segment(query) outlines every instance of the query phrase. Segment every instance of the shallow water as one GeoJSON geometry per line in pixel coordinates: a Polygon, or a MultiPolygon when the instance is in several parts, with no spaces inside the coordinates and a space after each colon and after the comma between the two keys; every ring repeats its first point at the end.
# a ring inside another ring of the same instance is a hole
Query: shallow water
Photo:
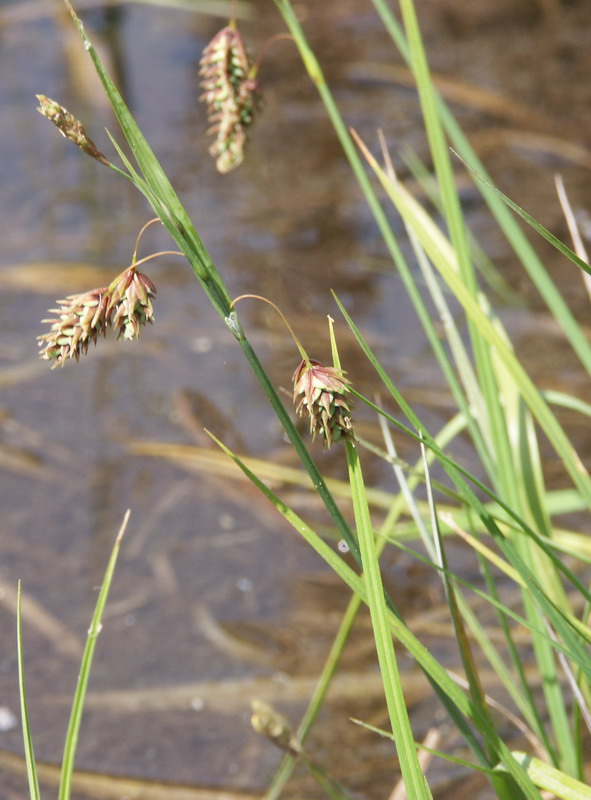
{"type": "MultiPolygon", "coordinates": [[[[211,309],[182,260],[166,256],[145,269],[158,286],[155,324],[134,344],[104,340],[78,364],[52,371],[37,359],[36,335],[55,298],[107,283],[129,263],[137,231],[152,216],[143,199],[120,179],[85,157],[35,112],[35,93],[48,94],[81,118],[99,147],[111,153],[103,127],[117,130],[80,45],[56,6],[22,2],[1,8],[0,154],[2,235],[0,278],[0,411],[1,527],[0,534],[0,705],[18,717],[13,595],[16,579],[47,616],[33,606],[25,623],[28,692],[37,756],[57,764],[82,645],[108,553],[125,509],[133,509],[91,680],[94,697],[83,724],[78,763],[83,770],[258,792],[279,760],[275,750],[252,734],[247,716],[250,691],[265,692],[297,723],[310,687],[288,683],[318,674],[347,597],[311,551],[249,486],[214,472],[212,462],[196,471],[183,462],[146,453],[146,440],[209,448],[204,426],[238,451],[295,467],[295,462],[234,340],[211,309]],[[210,683],[229,680],[227,697],[210,683]],[[108,702],[102,692],[124,692],[108,702]]],[[[266,102],[242,168],[220,177],[208,156],[197,71],[199,54],[221,23],[213,17],[132,4],[105,10],[97,5],[84,16],[87,30],[122,87],[132,111],[177,189],[232,293],[257,292],[280,304],[314,357],[328,357],[326,314],[335,315],[343,363],[367,395],[378,388],[329,296],[334,288],[391,372],[436,429],[450,410],[408,302],[321,107],[290,42],[278,42],[270,49],[261,73],[266,102]]],[[[434,70],[455,81],[455,109],[500,186],[561,237],[567,235],[553,190],[552,171],[561,171],[576,209],[590,209],[591,113],[585,2],[471,2],[469,12],[459,0],[447,0],[423,9],[426,40],[434,70]],[[495,112],[484,111],[485,91],[498,94],[495,112]]],[[[388,73],[393,48],[368,2],[326,2],[297,5],[347,120],[376,149],[375,129],[381,125],[394,153],[406,145],[424,154],[416,97],[399,73],[388,73]]],[[[344,661],[359,683],[359,698],[337,691],[315,741],[340,778],[355,790],[377,798],[394,784],[389,745],[351,727],[346,718],[356,715],[378,726],[384,721],[366,622],[362,622],[344,661]]],[[[529,309],[502,304],[502,315],[533,371],[546,385],[589,394],[545,313],[466,180],[463,196],[469,221],[510,284],[526,293],[529,309]]],[[[277,385],[287,387],[299,357],[281,323],[267,306],[244,300],[240,312],[248,334],[277,385]]],[[[386,567],[411,615],[437,603],[440,587],[427,585],[418,598],[410,560],[403,556],[386,567]]],[[[260,1],[241,29],[255,52],[282,24],[271,3],[260,1]]],[[[588,303],[574,269],[540,246],[577,314],[587,314],[588,303]]],[[[285,496],[320,522],[327,522],[306,491],[284,486],[285,496]]],[[[21,752],[20,733],[7,715],[0,750],[21,752]]],[[[345,477],[342,453],[324,454],[315,450],[329,475],[345,477]]],[[[171,247],[164,232],[151,228],[139,254],[171,247]]],[[[416,688],[416,722],[427,729],[431,710],[416,688]]],[[[370,481],[391,489],[391,479],[379,466],[367,463],[370,481]]],[[[25,797],[24,778],[12,776],[5,797],[25,797]]],[[[581,429],[578,443],[589,453],[589,431],[581,429]]],[[[375,424],[369,415],[360,420],[370,435],[375,424]]],[[[402,455],[413,460],[417,454],[402,441],[402,455]]],[[[317,790],[300,781],[305,797],[317,790]]]]}

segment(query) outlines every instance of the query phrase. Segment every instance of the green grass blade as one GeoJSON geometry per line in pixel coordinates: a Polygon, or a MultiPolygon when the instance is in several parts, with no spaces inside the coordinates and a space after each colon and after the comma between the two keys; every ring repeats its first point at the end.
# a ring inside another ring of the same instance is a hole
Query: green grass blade
{"type": "MultiPolygon", "coordinates": [[[[460,608],[463,604],[462,599],[458,597],[449,569],[443,538],[440,531],[437,512],[431,484],[425,446],[421,442],[421,451],[423,459],[426,486],[431,518],[431,524],[436,555],[437,565],[440,569],[443,578],[446,596],[462,662],[467,679],[475,715],[481,720],[485,720],[488,730],[494,730],[494,723],[488,707],[478,670],[472,651],[460,608]]],[[[514,785],[503,781],[498,781],[493,775],[492,780],[498,798],[505,798],[509,800],[514,796],[514,785]]],[[[495,753],[495,744],[491,742],[489,738],[485,738],[485,743],[489,749],[489,758],[494,761],[495,753]]]]}
{"type": "MultiPolygon", "coordinates": [[[[415,78],[430,150],[438,180],[443,210],[461,282],[464,288],[475,300],[478,293],[476,274],[472,263],[468,239],[438,105],[436,92],[431,77],[413,0],[399,0],[410,53],[410,66],[415,78]]],[[[479,423],[488,427],[493,447],[495,469],[491,476],[494,484],[509,498],[515,484],[507,429],[502,407],[499,401],[499,390],[493,365],[490,341],[484,336],[478,321],[469,315],[466,321],[474,355],[475,365],[486,410],[479,423]]]]}
{"type": "MultiPolygon", "coordinates": [[[[313,696],[298,728],[296,735],[299,741],[304,742],[315,720],[334,674],[341,654],[362,602],[358,594],[354,594],[350,600],[336,635],[313,696]]],[[[395,473],[403,490],[402,494],[390,499],[387,505],[388,512],[376,539],[376,545],[379,556],[388,541],[388,533],[392,531],[402,512],[403,504],[412,505],[413,514],[419,513],[412,494],[412,489],[422,478],[415,469],[410,481],[406,481],[402,470],[394,465],[395,473]]],[[[296,764],[296,759],[292,756],[286,755],[274,775],[263,800],[277,800],[290,777],[296,764]]],[[[453,439],[464,427],[458,416],[445,425],[436,440],[441,444],[453,439]]],[[[429,452],[426,459],[434,459],[433,453],[429,452]]]]}
{"type": "MultiPolygon", "coordinates": [[[[412,633],[397,614],[388,608],[388,619],[392,632],[400,642],[411,654],[422,668],[458,727],[475,753],[480,753],[478,742],[474,740],[471,729],[462,720],[472,720],[474,711],[469,700],[441,665],[412,633]],[[462,716],[458,718],[454,712],[459,712],[462,716]]],[[[295,529],[304,538],[351,589],[359,595],[367,605],[369,601],[365,581],[353,572],[349,566],[291,509],[284,503],[261,481],[250,471],[242,461],[210,433],[211,437],[220,447],[240,468],[251,481],[273,504],[276,508],[295,529]]],[[[525,796],[531,800],[540,800],[539,793],[523,769],[512,758],[509,750],[494,730],[490,729],[486,721],[479,719],[480,732],[492,743],[499,759],[506,767],[525,796]]]]}
{"type": "Polygon", "coordinates": [[[29,721],[26,696],[24,673],[24,664],[22,630],[21,601],[21,583],[19,579],[17,595],[17,652],[22,729],[30,800],[40,800],[40,793],[33,744],[29,721]]]}
{"type": "Polygon", "coordinates": [[[557,250],[585,272],[591,275],[591,267],[573,251],[527,212],[496,187],[490,183],[475,169],[461,159],[474,178],[486,185],[488,189],[492,191],[510,208],[517,214],[531,227],[557,250]]]}
{"type": "MultiPolygon", "coordinates": [[[[495,294],[506,304],[524,307],[525,303],[523,298],[508,282],[495,265],[468,228],[467,232],[471,255],[475,268],[482,279],[495,294]]],[[[443,215],[440,193],[436,181],[426,165],[414,150],[408,147],[403,147],[399,154],[408,170],[438,213],[443,215]]],[[[440,113],[443,119],[442,109],[440,104],[440,113]]]]}
{"type": "MultiPolygon", "coordinates": [[[[354,334],[387,388],[419,433],[414,433],[366,399],[364,401],[418,441],[424,436],[426,445],[436,453],[438,459],[454,483],[458,492],[481,519],[485,527],[495,540],[507,559],[517,570],[530,588],[532,595],[557,632],[563,639],[569,650],[569,657],[581,666],[587,676],[591,673],[591,665],[585,655],[579,636],[583,632],[577,620],[567,615],[545,594],[536,577],[523,561],[512,542],[506,539],[494,519],[463,478],[465,471],[440,451],[425,427],[405,401],[379,363],[340,302],[339,306],[354,334]]],[[[522,528],[551,559],[556,568],[561,571],[585,598],[589,600],[589,593],[583,585],[533,530],[508,506],[499,497],[494,496],[498,504],[519,523],[522,528]]],[[[491,497],[495,495],[488,488],[471,476],[471,480],[491,497]]],[[[360,395],[352,390],[355,395],[360,395]]]]}
{"type": "Polygon", "coordinates": [[[535,785],[547,792],[563,800],[591,800],[591,788],[561,771],[528,754],[518,751],[511,753],[516,762],[522,765],[535,785]]]}
{"type": "MultiPolygon", "coordinates": [[[[484,166],[458,124],[454,116],[442,98],[438,97],[440,114],[450,139],[461,156],[469,166],[485,178],[486,182],[478,184],[483,197],[504,234],[572,346],[587,371],[591,373],[591,345],[560,292],[508,208],[496,193],[484,166]]],[[[386,0],[371,0],[406,63],[410,64],[410,51],[401,27],[386,0]]]]}
{"type": "Polygon", "coordinates": [[[386,604],[373,531],[364,489],[364,483],[357,449],[354,444],[346,442],[347,458],[359,544],[368,596],[368,602],[384,690],[402,774],[407,794],[416,800],[432,798],[431,793],[421,768],[405,702],[390,629],[388,622],[386,604]]]}
{"type": "Polygon", "coordinates": [[[591,480],[569,439],[532,381],[523,369],[505,338],[484,312],[480,304],[465,286],[457,272],[456,258],[447,240],[420,206],[400,184],[393,184],[369,152],[364,150],[368,162],[404,220],[411,226],[428,256],[469,316],[478,327],[480,333],[492,346],[540,425],[550,440],[574,483],[591,507],[591,480]]]}
{"type": "Polygon", "coordinates": [[[88,634],[73,702],[65,743],[58,800],[69,800],[71,792],[75,757],[87,688],[96,644],[102,625],[102,617],[110,588],[120,548],[120,544],[131,513],[127,510],[115,541],[97,601],[88,634]]]}

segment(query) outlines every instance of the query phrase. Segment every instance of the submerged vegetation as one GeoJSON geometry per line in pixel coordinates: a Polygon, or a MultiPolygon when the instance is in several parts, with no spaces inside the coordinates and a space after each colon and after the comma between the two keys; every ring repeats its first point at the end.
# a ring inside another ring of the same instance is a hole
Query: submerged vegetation
{"type": "MultiPolygon", "coordinates": [[[[396,796],[421,800],[435,795],[427,766],[432,756],[486,777],[491,797],[540,799],[546,793],[571,800],[591,798],[584,761],[591,735],[591,636],[585,522],[576,530],[566,530],[556,518],[574,511],[590,514],[591,478],[556,410],[566,407],[587,418],[591,408],[576,397],[544,391],[534,383],[519,358],[476,269],[479,251],[466,226],[452,165],[463,162],[513,250],[541,294],[569,346],[589,375],[591,368],[591,344],[516,221],[515,213],[577,268],[591,274],[583,253],[577,254],[495,188],[432,81],[413,0],[400,0],[401,24],[385,0],[371,0],[393,42],[412,71],[418,93],[436,181],[433,208],[422,203],[395,174],[387,141],[381,132],[369,143],[347,128],[290,0],[273,0],[324,106],[453,397],[455,410],[441,430],[432,430],[407,400],[340,299],[335,301],[361,352],[378,377],[386,401],[366,397],[362,380],[343,367],[332,322],[328,327],[333,364],[326,366],[299,348],[301,361],[292,377],[295,414],[307,417],[310,433],[341,454],[348,468],[348,485],[338,491],[326,480],[247,336],[230,292],[178,197],[105,68],[74,10],[65,1],[135,159],[130,159],[113,136],[114,157],[99,154],[80,121],[58,104],[40,96],[43,111],[73,143],[137,188],[170,235],[251,368],[333,524],[335,536],[325,537],[268,486],[263,472],[215,438],[222,450],[330,567],[350,592],[349,604],[305,716],[295,731],[273,708],[253,697],[253,726],[283,750],[283,758],[265,797],[279,798],[297,761],[302,763],[329,797],[349,797],[349,789],[331,777],[330,766],[306,751],[306,742],[330,685],[361,604],[368,605],[390,727],[378,730],[363,719],[354,721],[393,741],[388,771],[398,767],[401,784],[396,796]],[[441,579],[463,675],[447,669],[402,612],[379,565],[383,550],[401,547],[441,579]],[[421,742],[408,703],[408,686],[399,662],[402,652],[408,653],[426,678],[425,685],[455,731],[453,747],[433,738],[436,723],[421,742]],[[377,525],[373,489],[366,486],[361,463],[377,456],[394,469],[400,492],[386,499],[384,519],[377,525]],[[380,417],[384,450],[368,445],[352,423],[351,400],[380,417]],[[482,581],[477,585],[456,572],[448,553],[450,537],[457,537],[470,548],[482,581]],[[544,450],[551,447],[570,489],[559,493],[547,485],[544,450]],[[462,435],[479,463],[470,470],[451,455],[450,444],[462,435]],[[410,467],[399,460],[392,439],[393,430],[413,444],[417,461],[410,467]],[[402,247],[379,197],[386,197],[404,227],[409,247],[402,247]],[[476,596],[489,614],[487,624],[476,614],[469,599],[476,596]],[[343,492],[354,509],[354,526],[350,525],[343,510],[343,492]],[[450,296],[462,312],[451,314],[450,296]]],[[[137,338],[140,328],[153,320],[154,283],[136,268],[159,253],[137,262],[137,241],[131,264],[109,286],[59,300],[49,332],[40,336],[41,356],[55,366],[76,359],[112,327],[125,339],[137,338]]],[[[260,107],[260,87],[234,18],[207,46],[201,64],[205,103],[215,141],[209,150],[222,174],[239,166],[245,155],[246,132],[260,107]]],[[[70,798],[76,747],[92,657],[120,542],[119,535],[91,628],[75,697],[62,770],[59,800],[70,798]]],[[[19,619],[19,655],[23,726],[31,799],[40,796],[29,727],[19,619]]],[[[488,283],[499,282],[493,266],[489,266],[488,283]]],[[[326,297],[327,311],[334,309],[333,297],[326,297]]]]}

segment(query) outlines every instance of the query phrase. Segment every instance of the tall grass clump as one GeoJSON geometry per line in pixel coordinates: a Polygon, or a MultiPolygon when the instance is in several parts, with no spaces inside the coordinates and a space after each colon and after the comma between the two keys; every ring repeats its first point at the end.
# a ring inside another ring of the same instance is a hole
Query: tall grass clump
{"type": "MultiPolygon", "coordinates": [[[[359,608],[368,605],[390,727],[380,734],[391,737],[407,798],[431,798],[424,751],[408,711],[398,657],[403,649],[416,661],[463,742],[462,752],[436,751],[435,755],[487,775],[492,797],[540,799],[544,790],[564,798],[591,798],[584,767],[591,727],[590,594],[583,570],[591,555],[584,534],[559,528],[555,517],[574,511],[588,513],[591,502],[591,479],[556,411],[564,405],[587,417],[591,407],[571,396],[540,390],[520,361],[476,269],[480,251],[467,229],[452,169],[463,161],[517,258],[532,279],[584,369],[591,371],[591,348],[584,333],[514,217],[516,213],[582,271],[591,271],[584,261],[496,189],[432,82],[413,0],[400,0],[401,23],[384,0],[372,0],[376,11],[414,76],[434,171],[436,212],[421,204],[397,178],[384,136],[366,142],[346,126],[290,0],[273,0],[313,82],[427,338],[455,404],[454,413],[440,430],[431,430],[404,397],[337,296],[335,302],[381,384],[382,401],[368,399],[354,374],[344,374],[333,329],[329,330],[334,364],[322,365],[296,343],[300,358],[293,377],[297,413],[308,418],[311,433],[342,451],[347,467],[355,525],[350,526],[244,331],[230,292],[163,170],[104,67],[73,8],[65,1],[110,101],[134,160],[110,137],[120,165],[95,150],[82,125],[56,103],[43,110],[68,138],[141,192],[174,241],[221,320],[242,351],[335,526],[340,543],[336,549],[267,486],[239,456],[217,443],[349,588],[351,599],[309,707],[296,732],[272,710],[255,706],[252,723],[284,751],[284,758],[269,788],[266,798],[278,798],[296,761],[301,759],[331,797],[347,794],[306,751],[306,739],[321,706],[359,608]],[[385,586],[379,559],[385,547],[404,547],[441,578],[463,675],[451,674],[410,627],[385,586]],[[385,519],[376,528],[362,464],[372,456],[356,432],[354,402],[371,408],[380,419],[385,447],[377,455],[392,466],[397,483],[385,519]],[[448,537],[457,536],[471,548],[483,580],[478,586],[457,575],[447,553],[448,537]],[[558,458],[570,488],[559,492],[546,485],[543,454],[549,447],[558,458]],[[415,443],[417,459],[411,470],[401,468],[393,442],[393,430],[415,443]],[[470,471],[452,457],[450,446],[459,435],[469,440],[478,465],[470,471]],[[404,224],[413,260],[408,259],[379,197],[384,195],[404,224]],[[496,615],[495,635],[475,614],[471,601],[475,596],[496,615]],[[416,547],[401,544],[397,526],[403,517],[411,520],[416,547]],[[483,678],[492,670],[508,699],[501,704],[483,678]],[[508,587],[518,590],[519,601],[508,601],[508,587]],[[434,465],[443,477],[437,482],[429,478],[434,465]],[[450,313],[450,294],[462,314],[450,313]]],[[[247,130],[260,106],[260,89],[252,61],[232,20],[206,50],[201,68],[214,143],[210,150],[222,172],[238,167],[244,156],[247,130]]],[[[111,326],[130,339],[152,318],[153,285],[138,274],[134,256],[131,266],[108,287],[61,301],[49,333],[42,336],[42,356],[57,364],[79,356],[111,326]]]]}

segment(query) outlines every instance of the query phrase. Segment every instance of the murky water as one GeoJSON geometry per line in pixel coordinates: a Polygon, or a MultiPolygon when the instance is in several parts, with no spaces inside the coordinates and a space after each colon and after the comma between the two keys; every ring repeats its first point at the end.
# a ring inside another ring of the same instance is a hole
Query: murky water
{"type": "MultiPolygon", "coordinates": [[[[18,716],[13,590],[19,577],[32,605],[24,626],[30,708],[38,758],[58,763],[81,648],[108,553],[126,507],[133,511],[91,680],[95,699],[84,720],[78,764],[85,770],[259,792],[279,757],[249,729],[248,700],[255,689],[297,720],[311,686],[299,682],[318,673],[347,598],[319,561],[251,488],[216,471],[203,426],[242,453],[296,465],[236,344],[215,316],[182,259],[165,256],[145,269],[158,286],[157,323],[134,344],[104,340],[80,364],[53,371],[37,359],[36,335],[55,298],[108,283],[129,262],[138,230],[152,216],[143,199],[120,179],[82,155],[35,112],[35,93],[51,95],[81,118],[100,149],[111,152],[103,127],[117,130],[84,54],[58,4],[20,3],[1,8],[0,154],[2,235],[0,282],[1,483],[0,578],[0,705],[18,716]],[[197,471],[147,448],[146,441],[203,447],[206,466],[197,471]],[[229,680],[226,694],[211,683],[229,680]]],[[[209,158],[197,68],[200,52],[222,22],[208,15],[130,4],[108,10],[96,6],[84,15],[86,24],[233,293],[257,292],[280,304],[313,356],[329,353],[325,314],[338,315],[329,290],[335,289],[397,380],[422,404],[435,427],[446,418],[447,407],[416,321],[316,95],[289,41],[272,46],[261,71],[266,103],[242,169],[221,178],[209,158]]],[[[590,207],[591,144],[588,31],[586,2],[472,2],[446,0],[421,9],[433,69],[452,80],[453,106],[501,186],[560,236],[566,234],[551,184],[554,169],[563,173],[573,204],[583,212],[590,207]]],[[[394,152],[406,145],[425,153],[415,95],[390,65],[397,60],[369,2],[299,3],[298,7],[348,123],[371,143],[382,126],[394,152]]],[[[348,726],[349,715],[380,725],[384,720],[364,622],[344,662],[359,682],[359,698],[338,687],[316,742],[343,782],[368,796],[381,797],[394,780],[389,745],[348,726]]],[[[545,314],[508,307],[502,312],[519,345],[532,351],[532,367],[550,384],[585,392],[575,365],[567,362],[545,314]],[[545,339],[544,359],[536,358],[540,335],[545,339]]],[[[267,307],[247,300],[240,310],[249,335],[277,385],[287,387],[298,356],[283,326],[267,307]]],[[[467,184],[464,196],[471,224],[511,284],[524,290],[535,310],[539,303],[467,184]]],[[[271,2],[258,1],[242,28],[254,51],[283,26],[271,2]]],[[[374,379],[344,326],[337,321],[343,364],[370,395],[374,379]]],[[[586,314],[588,302],[572,269],[542,247],[577,313],[586,314]]],[[[154,226],[145,236],[140,254],[171,247],[165,233],[154,226]]],[[[415,584],[406,558],[389,566],[399,591],[415,584]]],[[[0,751],[21,752],[20,732],[8,722],[0,736],[0,751]]],[[[344,477],[342,454],[322,454],[317,455],[333,476],[344,477]]],[[[24,777],[8,778],[5,798],[25,797],[24,777]]],[[[299,509],[312,502],[305,490],[284,489],[299,509]]],[[[390,489],[390,478],[368,463],[369,478],[390,489]]],[[[417,687],[417,720],[430,724],[417,687]]],[[[436,585],[423,600],[430,605],[438,600],[436,585]]]]}

